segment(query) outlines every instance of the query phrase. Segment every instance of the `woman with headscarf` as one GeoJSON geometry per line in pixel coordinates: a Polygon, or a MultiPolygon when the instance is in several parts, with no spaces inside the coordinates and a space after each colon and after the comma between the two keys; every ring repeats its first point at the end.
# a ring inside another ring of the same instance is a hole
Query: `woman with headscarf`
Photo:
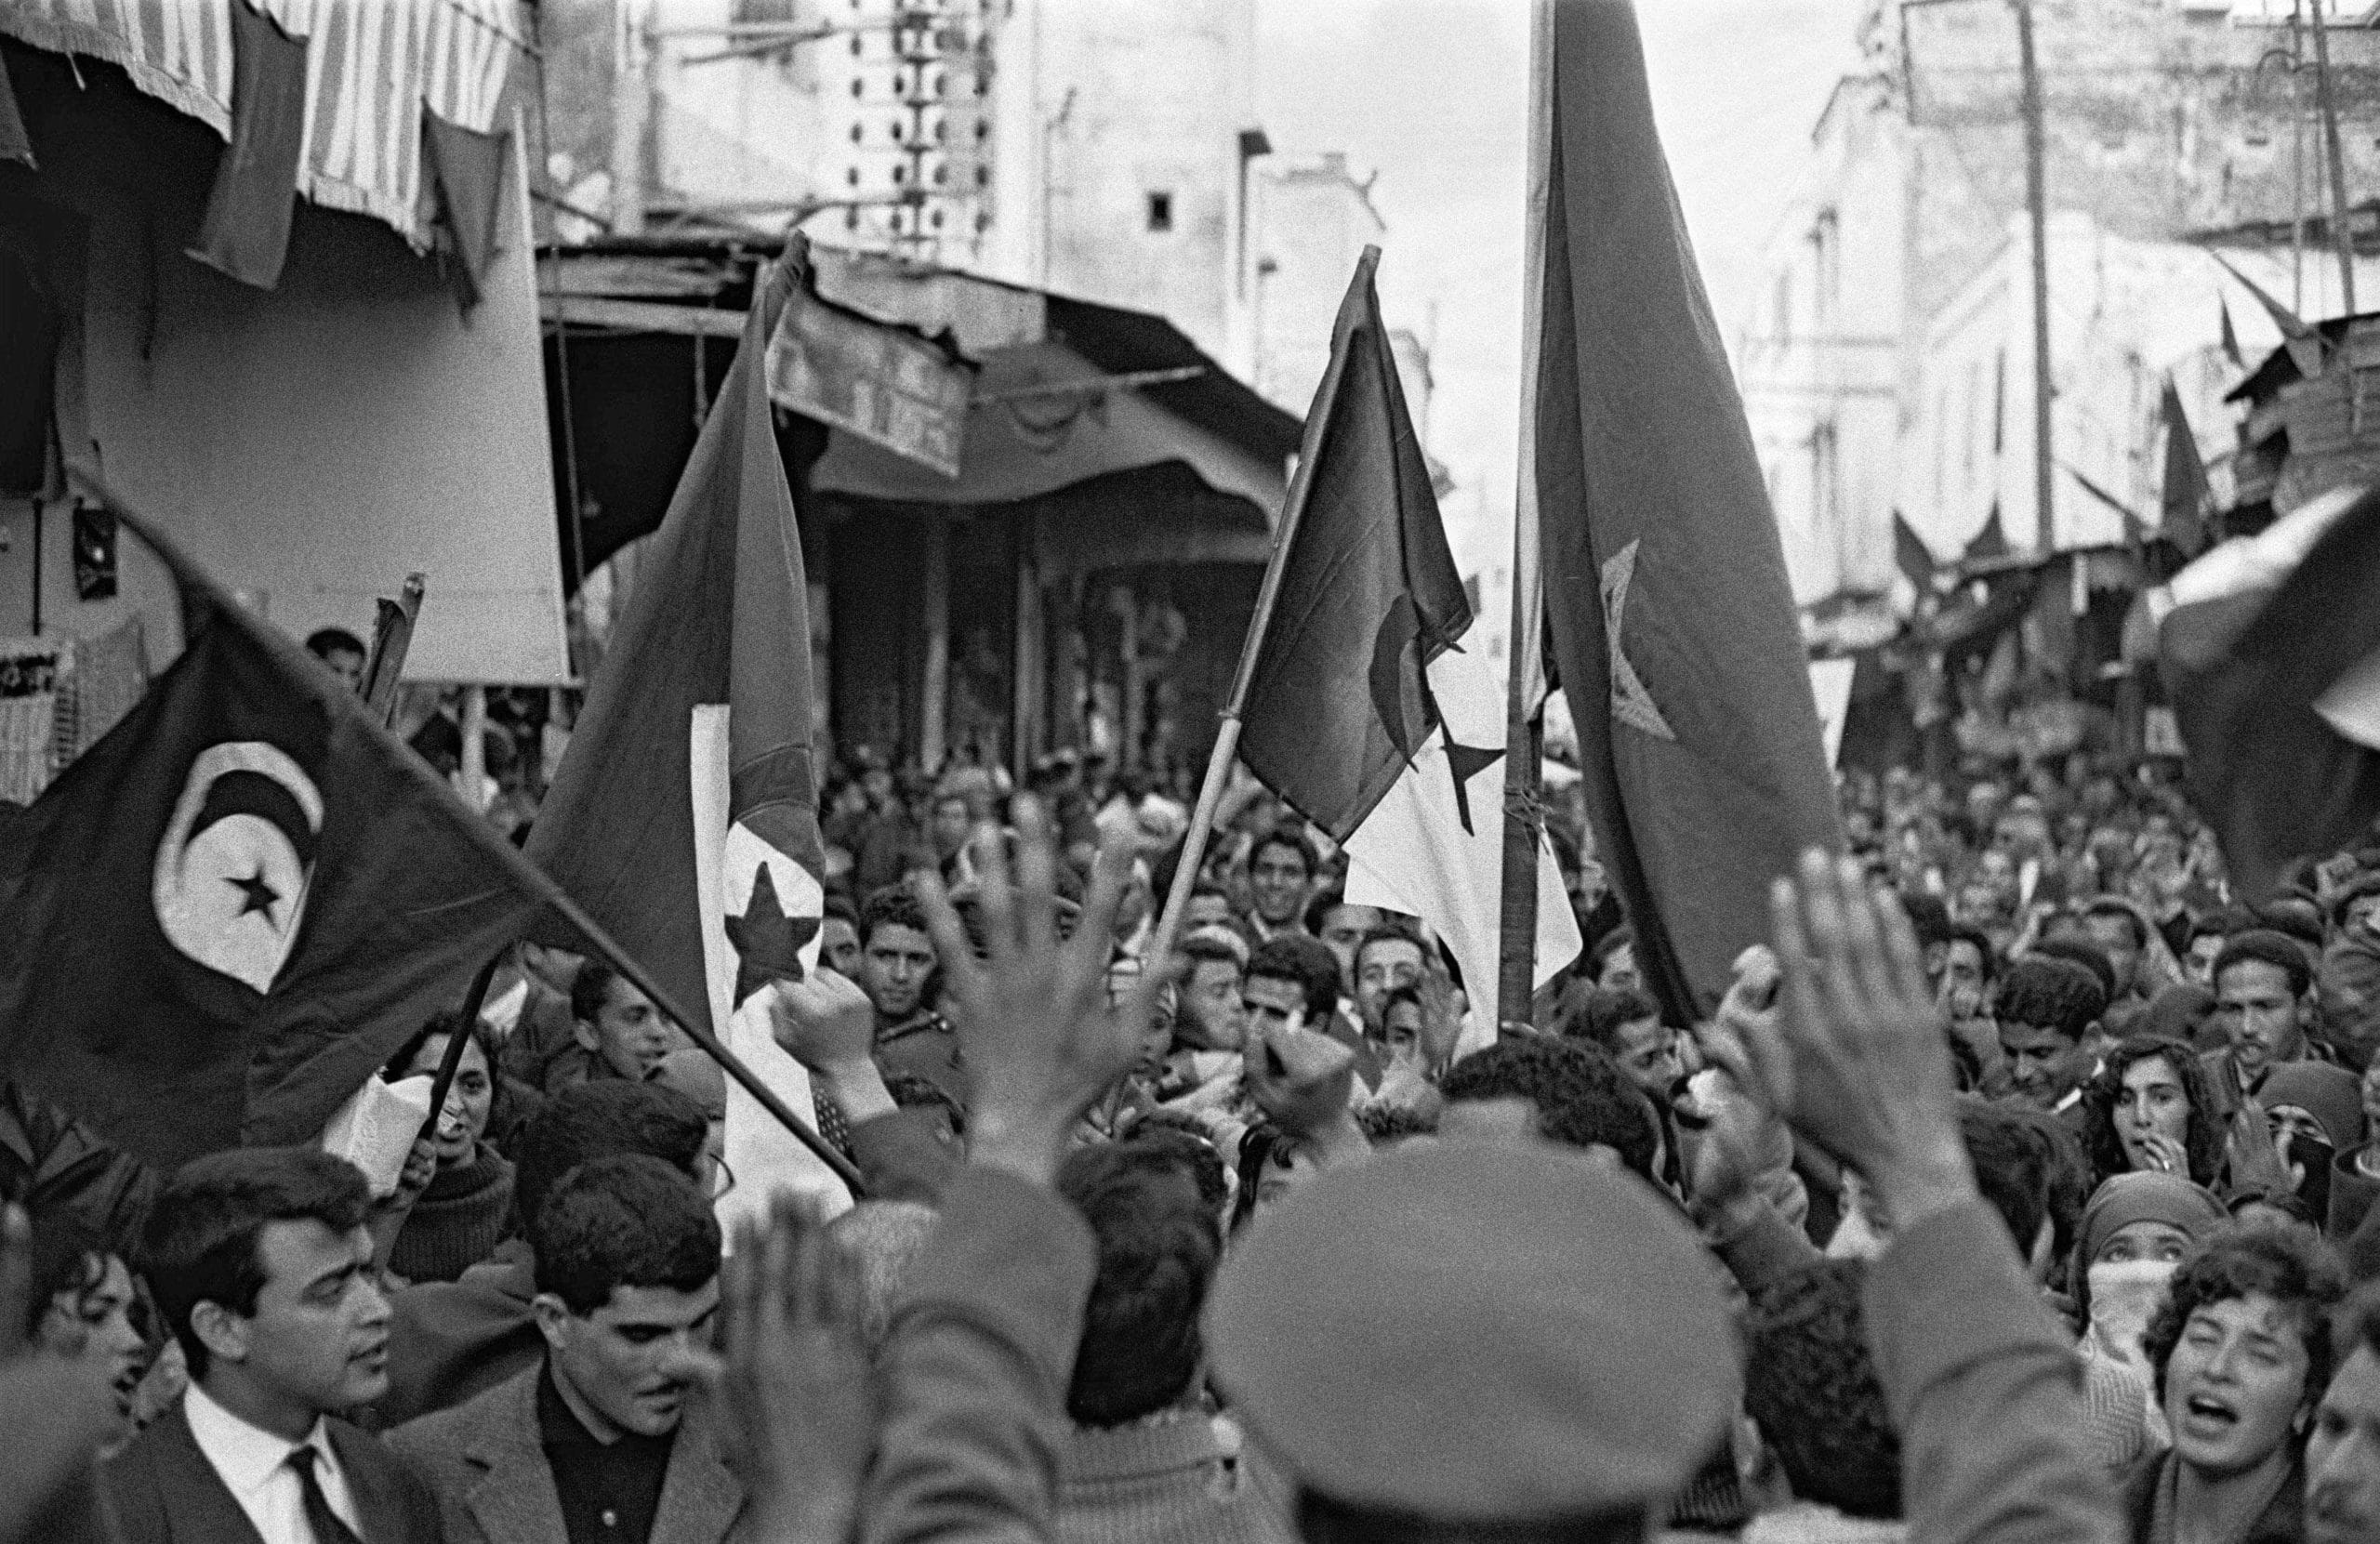
{"type": "Polygon", "coordinates": [[[2228,1216],[2222,1204],[2209,1190],[2180,1176],[2150,1169],[2117,1174],[2101,1184],[2085,1207],[2069,1269],[2069,1286],[2085,1322],[2080,1350],[2086,1366],[2086,1406],[2092,1437],[2111,1468],[2127,1463],[2168,1439],[2141,1339],[2178,1264],[2228,1216]]]}
{"type": "Polygon", "coordinates": [[[2328,1220],[2335,1155],[2354,1151],[2362,1143],[2365,1126],[2359,1078],[2344,1068],[2320,1062],[2294,1062],[2273,1067],[2258,1093],[2281,1161],[2289,1174],[2293,1190],[2316,1218],[2328,1220]]]}

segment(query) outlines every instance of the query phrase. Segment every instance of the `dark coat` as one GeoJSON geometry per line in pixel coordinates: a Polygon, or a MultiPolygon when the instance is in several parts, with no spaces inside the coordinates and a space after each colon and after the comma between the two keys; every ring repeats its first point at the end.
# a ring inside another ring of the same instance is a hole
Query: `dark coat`
{"type": "MultiPolygon", "coordinates": [[[[199,1447],[178,1404],[160,1416],[99,1470],[102,1498],[122,1544],[261,1544],[260,1536],[199,1447]]],[[[329,1440],[342,1469],[368,1544],[443,1544],[436,1497],[420,1472],[371,1435],[342,1420],[327,1421],[329,1440]]]]}
{"type": "MultiPolygon", "coordinates": [[[[2121,1485],[2129,1538],[2135,1544],[2151,1544],[2150,1532],[2157,1497],[2166,1479],[2168,1467],[2178,1461],[2170,1448],[2142,1458],[2126,1471],[2121,1485]]],[[[2299,1544],[2305,1536],[2304,1512],[2305,1482],[2302,1457],[2291,1468],[2278,1493],[2239,1544],[2299,1544]]]]}

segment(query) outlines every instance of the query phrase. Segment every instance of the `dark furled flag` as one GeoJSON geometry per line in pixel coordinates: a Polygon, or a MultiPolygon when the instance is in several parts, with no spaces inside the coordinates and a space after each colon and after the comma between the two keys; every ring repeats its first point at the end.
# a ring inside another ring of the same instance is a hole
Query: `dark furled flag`
{"type": "Polygon", "coordinates": [[[1637,930],[1637,958],[1675,1023],[1705,1017],[1727,983],[1736,954],[1769,935],[1768,886],[1807,845],[1840,845],[1835,799],[1778,537],[1741,403],[1691,250],[1654,123],[1636,19],[1627,0],[1560,0],[1539,9],[1541,120],[1533,126],[1549,158],[1540,289],[1532,461],[1553,654],[1578,729],[1585,790],[1602,859],[1637,930]]]}
{"type": "Polygon", "coordinates": [[[2235,368],[2245,368],[2244,359],[2228,307],[2228,301],[2218,294],[2220,344],[2223,353],[2235,368]]]}
{"type": "Polygon", "coordinates": [[[2175,384],[2169,377],[2163,389],[2160,411],[2166,435],[2162,497],[2162,524],[2164,534],[2186,555],[2194,555],[2206,546],[2213,495],[2198,445],[2175,384]]]}
{"type": "Polygon", "coordinates": [[[2323,495],[2252,537],[2225,542],[2177,574],[2159,600],[2161,665],[2184,743],[2188,792],[2222,843],[2233,884],[2250,900],[2268,896],[2292,861],[2360,841],[2380,808],[2380,600],[2371,578],[2380,568],[2380,495],[2344,489],[2323,495]]]}
{"type": "Polygon", "coordinates": [[[1977,563],[2007,557],[2011,550],[2005,535],[1999,505],[1996,501],[1991,506],[1986,521],[1963,550],[1961,561],[1963,564],[1977,563]]]}
{"type": "Polygon", "coordinates": [[[233,51],[232,127],[229,141],[220,154],[197,242],[188,255],[241,282],[270,290],[276,285],[286,256],[305,124],[308,43],[284,33],[277,22],[245,0],[230,5],[233,51]]]}
{"type": "Polygon", "coordinates": [[[2125,546],[2137,548],[2144,545],[2149,535],[2149,527],[2124,501],[2069,464],[2060,461],[2058,465],[2094,499],[2119,516],[2125,546]]]}
{"type": "Polygon", "coordinates": [[[504,166],[509,159],[509,134],[482,133],[447,120],[425,106],[422,112],[425,161],[444,223],[455,244],[456,263],[450,272],[461,303],[467,308],[477,304],[481,284],[496,253],[497,220],[504,166]]]}
{"type": "MultiPolygon", "coordinates": [[[[1487,1006],[1498,982],[1503,826],[1505,683],[1478,653],[1470,602],[1446,539],[1426,457],[1412,427],[1373,284],[1378,249],[1367,248],[1335,321],[1331,363],[1306,422],[1304,494],[1286,547],[1276,557],[1279,588],[1243,707],[1239,754],[1260,779],[1344,846],[1350,858],[1346,899],[1422,917],[1452,950],[1474,1000],[1487,1006]]],[[[1574,959],[1581,943],[1549,849],[1540,851],[1536,976],[1540,984],[1574,959]]]]}
{"type": "MultiPolygon", "coordinates": [[[[617,627],[528,842],[528,852],[690,1012],[707,1014],[709,1028],[807,1119],[815,1111],[806,1074],[774,1044],[757,991],[778,978],[798,978],[814,959],[823,902],[823,848],[815,811],[808,593],[794,506],[763,378],[768,339],[806,262],[797,247],[758,278],[737,352],[679,482],[626,614],[617,627]]],[[[761,1207],[778,1185],[840,1194],[842,1183],[739,1087],[730,1085],[726,1137],[736,1207],[761,1207]]]]}
{"type": "Polygon", "coordinates": [[[2321,375],[2328,348],[2319,329],[2311,326],[2217,253],[2209,254],[2260,303],[2282,336],[2285,348],[2303,378],[2311,380],[2321,375]]]}
{"type": "Polygon", "coordinates": [[[1921,597],[1931,590],[1937,562],[1931,550],[1897,509],[1893,513],[1896,566],[1921,597]]]}
{"type": "Polygon", "coordinates": [[[517,934],[539,904],[520,856],[315,661],[234,602],[203,604],[188,648],[139,702],[29,806],[0,806],[0,899],[10,923],[0,946],[0,1070],[161,1168],[229,1146],[314,1142],[331,1115],[437,1010],[456,1005],[471,972],[517,934]]]}

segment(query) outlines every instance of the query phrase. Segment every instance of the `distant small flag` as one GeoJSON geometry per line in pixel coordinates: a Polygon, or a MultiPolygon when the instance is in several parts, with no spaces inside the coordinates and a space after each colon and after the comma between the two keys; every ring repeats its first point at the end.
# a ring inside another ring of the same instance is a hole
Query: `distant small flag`
{"type": "Polygon", "coordinates": [[[2057,464],[2094,498],[2120,516],[2125,546],[2136,548],[2145,545],[2149,535],[2149,527],[2128,505],[2069,464],[2061,461],[2057,464]]]}
{"type": "Polygon", "coordinates": [[[2218,295],[2221,348],[2233,367],[2245,369],[2245,362],[2226,299],[2218,295]]]}
{"type": "Polygon", "coordinates": [[[2218,254],[2209,254],[2260,302],[2283,336],[2284,345],[2302,376],[2311,380],[2321,374],[2326,348],[2320,334],[2218,254]]]}
{"type": "Polygon", "coordinates": [[[2194,555],[2207,545],[2213,494],[2198,446],[2176,388],[2169,377],[2162,393],[2161,414],[2166,436],[2162,498],[2162,521],[2164,533],[2186,555],[2194,555]]]}
{"type": "Polygon", "coordinates": [[[1937,564],[1930,549],[1899,511],[1896,509],[1893,520],[1896,566],[1921,597],[1929,591],[1937,564]]]}
{"type": "Polygon", "coordinates": [[[1986,522],[1963,551],[1962,561],[1971,563],[2003,558],[2009,555],[2010,549],[2005,535],[1999,507],[1996,501],[1991,508],[1986,522]]]}

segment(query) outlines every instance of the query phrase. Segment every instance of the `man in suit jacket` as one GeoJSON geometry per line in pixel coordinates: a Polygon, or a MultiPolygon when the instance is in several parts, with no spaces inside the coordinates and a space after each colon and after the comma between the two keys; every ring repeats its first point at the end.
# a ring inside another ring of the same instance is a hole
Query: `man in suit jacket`
{"type": "Polygon", "coordinates": [[[547,1353],[539,1363],[456,1407],[425,1416],[391,1432],[390,1445],[429,1474],[452,1544],[718,1544],[733,1537],[747,1503],[743,1487],[726,1468],[707,1406],[693,1399],[693,1380],[709,1342],[719,1300],[720,1233],[707,1198],[680,1172],[654,1157],[623,1155],[591,1160],[562,1179],[529,1220],[537,1293],[532,1304],[547,1353]]]}
{"type": "Polygon", "coordinates": [[[368,1434],[331,1416],[377,1397],[385,1388],[389,1309],[373,1278],[368,1192],[361,1173],[342,1160],[308,1149],[244,1149],[211,1155],[189,1163],[162,1188],[143,1231],[141,1255],[158,1307],[185,1352],[192,1379],[186,1395],[101,1469],[102,1499],[126,1544],[437,1544],[440,1534],[435,1500],[423,1478],[368,1434]]]}

